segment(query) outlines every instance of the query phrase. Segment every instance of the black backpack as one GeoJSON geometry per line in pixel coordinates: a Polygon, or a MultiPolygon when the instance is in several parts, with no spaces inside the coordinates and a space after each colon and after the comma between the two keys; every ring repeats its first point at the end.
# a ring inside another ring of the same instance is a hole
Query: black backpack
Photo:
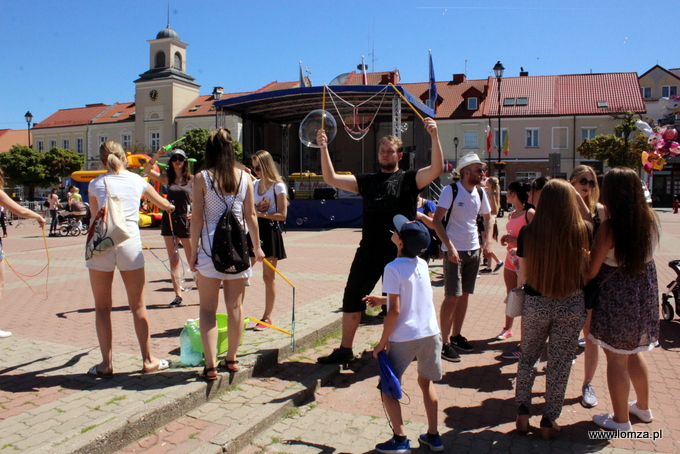
{"type": "MultiPolygon", "coordinates": [[[[211,257],[216,271],[227,274],[237,274],[247,270],[250,266],[250,259],[248,249],[248,245],[244,227],[233,212],[233,205],[238,197],[238,192],[233,201],[230,208],[225,197],[221,196],[226,208],[219,220],[216,226],[213,238],[213,243],[211,247],[212,256],[205,251],[207,255],[211,257]]],[[[236,189],[240,188],[241,179],[236,189]]]]}

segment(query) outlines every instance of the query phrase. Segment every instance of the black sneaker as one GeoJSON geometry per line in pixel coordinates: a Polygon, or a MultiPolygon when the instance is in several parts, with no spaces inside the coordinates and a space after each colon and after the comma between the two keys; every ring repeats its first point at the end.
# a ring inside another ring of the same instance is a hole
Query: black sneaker
{"type": "Polygon", "coordinates": [[[352,362],[355,358],[352,352],[346,353],[342,353],[339,348],[334,350],[330,355],[317,358],[317,363],[324,364],[346,364],[352,362]]]}
{"type": "Polygon", "coordinates": [[[466,352],[471,352],[475,349],[467,341],[467,339],[459,334],[459,335],[455,337],[451,336],[450,338],[450,342],[453,347],[461,351],[466,352]]]}
{"type": "Polygon", "coordinates": [[[444,343],[442,349],[441,358],[448,361],[453,362],[460,362],[461,360],[460,356],[455,350],[449,343],[444,343]]]}
{"type": "Polygon", "coordinates": [[[169,302],[169,307],[178,307],[182,306],[182,298],[178,296],[170,303],[169,302]]]}
{"type": "Polygon", "coordinates": [[[488,268],[484,268],[479,271],[479,273],[491,273],[494,271],[491,268],[487,267],[488,268]]]}

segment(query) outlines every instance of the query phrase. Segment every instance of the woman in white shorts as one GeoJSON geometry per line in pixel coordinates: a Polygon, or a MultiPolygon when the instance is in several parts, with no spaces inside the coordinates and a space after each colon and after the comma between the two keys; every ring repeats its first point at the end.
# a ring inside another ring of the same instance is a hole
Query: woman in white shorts
{"type": "Polygon", "coordinates": [[[140,199],[143,195],[150,201],[166,211],[172,212],[175,207],[156,192],[154,188],[138,175],[127,171],[127,158],[119,142],[109,141],[101,144],[99,151],[101,165],[109,172],[91,181],[89,185],[90,206],[91,216],[94,221],[99,208],[106,203],[107,191],[121,197],[128,231],[131,237],[105,253],[93,257],[86,261],[95,303],[97,334],[103,359],[101,363],[92,367],[87,374],[98,377],[109,377],[113,375],[112,354],[112,328],[111,321],[112,299],[112,286],[115,268],[119,270],[126,289],[129,306],[133,316],[135,329],[143,358],[142,372],[146,373],[169,368],[168,360],[154,358],[151,353],[150,333],[149,322],[144,299],[145,278],[141,239],[138,226],[140,199]]]}
{"type": "Polygon", "coordinates": [[[231,372],[238,371],[236,356],[243,328],[243,319],[242,300],[245,289],[245,282],[252,274],[252,266],[237,274],[228,274],[217,272],[210,257],[216,225],[227,207],[231,208],[238,221],[247,225],[254,247],[255,260],[261,262],[265,255],[261,248],[253,192],[253,185],[250,176],[236,164],[232,138],[228,129],[220,128],[211,132],[210,136],[206,143],[204,169],[195,175],[193,189],[193,209],[191,230],[192,257],[189,264],[193,272],[198,270],[198,285],[200,305],[200,329],[205,359],[205,367],[200,376],[208,381],[217,379],[217,367],[225,367],[231,372]],[[226,357],[216,365],[217,336],[216,315],[219,298],[219,289],[222,284],[228,319],[228,349],[226,357]]]}

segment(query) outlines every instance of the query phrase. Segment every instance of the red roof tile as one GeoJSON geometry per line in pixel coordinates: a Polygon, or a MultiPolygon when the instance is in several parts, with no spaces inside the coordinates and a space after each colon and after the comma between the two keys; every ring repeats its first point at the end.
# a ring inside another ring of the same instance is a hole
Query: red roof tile
{"type": "Polygon", "coordinates": [[[19,130],[5,129],[0,131],[0,152],[6,152],[10,150],[12,146],[17,145],[28,146],[28,135],[27,130],[19,130]]]}
{"type": "MultiPolygon", "coordinates": [[[[300,84],[299,80],[291,82],[284,82],[280,83],[277,81],[270,82],[270,83],[253,92],[254,93],[259,93],[278,90],[294,88],[299,88],[300,84]]],[[[305,77],[306,86],[311,86],[311,83],[308,77],[305,77]]]]}
{"type": "Polygon", "coordinates": [[[111,106],[106,104],[100,103],[98,104],[91,104],[81,108],[61,109],[41,122],[34,125],[35,130],[44,128],[70,126],[85,125],[91,122],[99,115],[111,106]]]}
{"type": "MultiPolygon", "coordinates": [[[[215,115],[215,111],[213,108],[213,103],[215,100],[212,94],[210,95],[203,95],[196,98],[187,105],[176,117],[187,117],[198,116],[215,115]]],[[[221,95],[220,99],[226,99],[244,95],[250,93],[225,93],[221,95]]]]}
{"type": "MultiPolygon", "coordinates": [[[[637,73],[607,73],[597,74],[510,77],[501,79],[501,116],[582,115],[599,115],[630,111],[642,114],[646,109],[640,92],[637,73]],[[526,106],[506,106],[506,98],[529,98],[526,106]],[[597,107],[600,101],[606,101],[606,107],[597,107]]],[[[484,110],[485,115],[493,116],[498,114],[498,101],[497,80],[490,76],[489,81],[491,89],[484,110]]]]}
{"type": "Polygon", "coordinates": [[[111,108],[103,113],[92,121],[93,124],[127,122],[134,121],[134,115],[136,107],[135,103],[115,103],[111,108]]]}
{"type": "MultiPolygon", "coordinates": [[[[380,72],[366,72],[367,85],[386,85],[391,82],[394,84],[399,84],[400,80],[400,72],[396,69],[392,71],[380,72]]],[[[343,85],[363,85],[363,74],[359,71],[354,71],[342,75],[335,78],[343,85]],[[342,81],[343,77],[345,81],[342,81]]]]}
{"type": "MultiPolygon", "coordinates": [[[[483,109],[485,100],[484,95],[486,88],[487,80],[468,80],[457,84],[450,82],[436,82],[438,94],[438,99],[436,111],[437,113],[436,117],[440,119],[454,119],[479,118],[483,116],[483,109]],[[478,98],[478,110],[467,110],[467,102],[464,93],[467,97],[471,94],[476,94],[478,98]]],[[[420,83],[401,83],[400,85],[412,94],[424,101],[427,100],[429,93],[429,82],[422,82],[420,83]]]]}

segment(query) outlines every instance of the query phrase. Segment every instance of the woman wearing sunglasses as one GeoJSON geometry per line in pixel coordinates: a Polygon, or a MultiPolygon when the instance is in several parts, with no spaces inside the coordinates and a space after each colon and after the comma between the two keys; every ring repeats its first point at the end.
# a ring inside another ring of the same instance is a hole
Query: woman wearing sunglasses
{"type": "MultiPolygon", "coordinates": [[[[591,166],[581,165],[575,168],[571,175],[570,182],[585,203],[589,213],[582,213],[584,220],[592,222],[593,227],[593,235],[605,217],[605,213],[603,205],[598,203],[600,192],[596,172],[591,166]]],[[[589,339],[592,310],[588,310],[588,315],[583,330],[585,341],[584,364],[584,380],[582,386],[582,396],[581,405],[587,408],[593,408],[598,402],[592,382],[598,364],[599,348],[589,339]]]]}
{"type": "MultiPolygon", "coordinates": [[[[262,249],[268,261],[276,268],[278,260],[285,259],[286,255],[282,234],[282,230],[286,220],[288,202],[286,186],[276,167],[273,159],[269,152],[261,149],[252,156],[252,168],[258,179],[254,182],[254,198],[262,249]]],[[[275,272],[263,263],[263,278],[265,285],[265,309],[261,320],[270,324],[276,296],[275,272]]],[[[268,327],[259,323],[255,326],[254,331],[262,331],[268,327]]]]}
{"type": "Polygon", "coordinates": [[[151,179],[167,186],[167,198],[177,209],[172,213],[171,224],[168,212],[164,212],[161,221],[161,235],[163,236],[170,263],[171,277],[175,298],[168,306],[173,307],[182,306],[181,287],[180,281],[183,273],[180,269],[180,257],[177,242],[182,244],[187,260],[191,257],[190,228],[189,223],[190,219],[193,176],[189,172],[187,157],[184,151],[180,149],[175,149],[170,152],[168,164],[166,168],[165,173],[161,174],[152,169],[156,161],[166,153],[162,146],[145,165],[144,171],[151,179]]]}

